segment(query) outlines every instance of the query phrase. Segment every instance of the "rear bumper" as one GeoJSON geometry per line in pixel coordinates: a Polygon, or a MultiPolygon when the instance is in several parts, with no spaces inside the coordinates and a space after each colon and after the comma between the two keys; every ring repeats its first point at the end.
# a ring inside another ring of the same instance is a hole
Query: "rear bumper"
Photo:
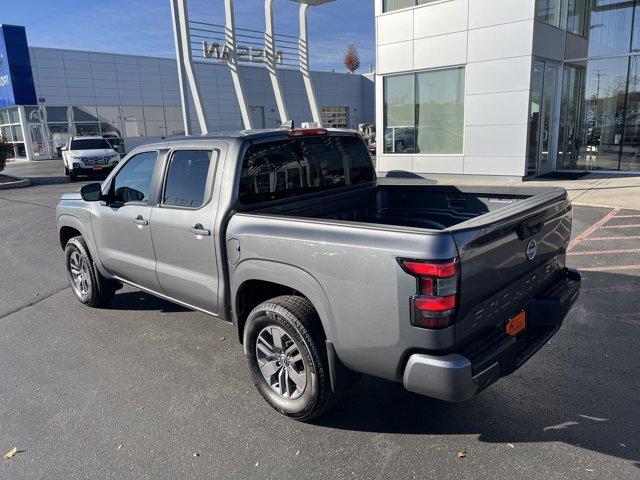
{"type": "Polygon", "coordinates": [[[442,356],[423,354],[414,354],[410,356],[404,371],[403,384],[407,390],[424,395],[452,402],[461,402],[470,398],[502,377],[511,373],[521,366],[547,342],[559,329],[566,315],[578,298],[581,281],[580,273],[576,270],[565,269],[562,278],[543,294],[531,300],[525,307],[527,314],[527,327],[523,332],[515,337],[506,336],[502,323],[487,335],[467,346],[461,352],[442,356]]]}

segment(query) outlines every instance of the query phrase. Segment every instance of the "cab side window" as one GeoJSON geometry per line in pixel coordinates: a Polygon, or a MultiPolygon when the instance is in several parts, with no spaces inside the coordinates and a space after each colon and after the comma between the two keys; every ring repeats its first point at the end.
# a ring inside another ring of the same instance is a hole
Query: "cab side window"
{"type": "Polygon", "coordinates": [[[200,208],[206,202],[207,179],[213,156],[213,151],[183,150],[178,150],[172,156],[167,170],[162,204],[169,206],[175,206],[193,208],[200,208]]]}
{"type": "Polygon", "coordinates": [[[112,187],[114,194],[114,201],[127,204],[132,202],[141,203],[148,203],[153,175],[158,155],[158,152],[145,152],[134,156],[126,162],[114,178],[112,187]]]}

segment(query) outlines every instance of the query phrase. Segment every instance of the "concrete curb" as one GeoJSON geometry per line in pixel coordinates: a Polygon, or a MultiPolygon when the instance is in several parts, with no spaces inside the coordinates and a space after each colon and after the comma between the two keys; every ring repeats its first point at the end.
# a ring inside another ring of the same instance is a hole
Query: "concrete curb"
{"type": "Polygon", "coordinates": [[[30,186],[30,179],[23,179],[11,176],[12,175],[2,175],[4,176],[14,180],[13,181],[5,182],[0,183],[0,190],[25,187],[30,186]]]}

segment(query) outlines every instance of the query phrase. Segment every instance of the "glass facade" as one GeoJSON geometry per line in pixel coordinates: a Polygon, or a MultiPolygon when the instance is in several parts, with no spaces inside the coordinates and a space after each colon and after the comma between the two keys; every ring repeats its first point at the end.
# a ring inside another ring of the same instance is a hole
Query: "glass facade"
{"type": "MultiPolygon", "coordinates": [[[[576,48],[569,50],[582,52],[580,57],[566,57],[561,67],[561,99],[558,114],[557,136],[555,161],[556,169],[605,170],[640,171],[640,22],[640,0],[538,0],[536,6],[536,19],[566,30],[572,38],[568,39],[576,48]]],[[[543,159],[540,155],[534,159],[535,151],[544,139],[544,132],[536,136],[534,131],[540,132],[541,117],[535,118],[541,100],[535,98],[540,77],[533,62],[528,171],[532,173],[532,166],[543,159]]]]}
{"type": "Polygon", "coordinates": [[[384,78],[384,153],[461,154],[463,149],[464,97],[464,68],[447,69],[419,72],[405,75],[389,76],[384,78]]]}
{"type": "Polygon", "coordinates": [[[0,109],[0,137],[6,142],[12,145],[13,149],[13,158],[25,158],[26,155],[23,132],[22,131],[19,113],[17,107],[0,109]]]}
{"type": "MultiPolygon", "coordinates": [[[[25,106],[26,130],[30,138],[33,157],[43,157],[60,158],[62,148],[72,135],[96,135],[103,136],[121,153],[125,153],[124,138],[176,136],[184,135],[181,107],[143,106],[25,106]]],[[[15,156],[19,158],[27,158],[19,114],[17,107],[0,110],[0,133],[7,142],[14,144],[15,156]]]]}

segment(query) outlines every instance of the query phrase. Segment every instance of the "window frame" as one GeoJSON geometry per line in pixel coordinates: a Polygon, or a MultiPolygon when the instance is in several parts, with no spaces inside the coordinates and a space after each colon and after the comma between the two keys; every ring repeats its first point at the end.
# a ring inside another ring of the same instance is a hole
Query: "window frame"
{"type": "Polygon", "coordinates": [[[383,105],[382,151],[377,155],[389,155],[433,157],[459,157],[465,155],[466,99],[466,88],[467,84],[466,71],[466,64],[458,64],[449,66],[405,72],[382,75],[383,105]],[[414,149],[418,149],[417,142],[418,140],[417,131],[419,127],[418,120],[418,77],[420,74],[448,70],[462,70],[463,74],[463,91],[460,93],[463,100],[462,107],[462,131],[461,148],[460,152],[454,153],[433,153],[411,152],[385,152],[385,137],[387,125],[386,120],[387,111],[385,93],[385,83],[388,78],[401,77],[411,77],[414,85],[413,127],[405,128],[413,128],[414,149]]]}
{"type": "Polygon", "coordinates": [[[404,11],[433,4],[445,3],[451,0],[429,0],[425,3],[419,4],[418,1],[420,0],[413,0],[413,5],[398,8],[390,9],[385,8],[384,0],[382,0],[382,15],[386,14],[404,11]]]}
{"type": "Polygon", "coordinates": [[[157,178],[159,170],[158,162],[163,162],[163,156],[160,149],[151,149],[134,152],[129,156],[119,163],[108,179],[103,190],[103,194],[106,194],[109,199],[108,206],[118,206],[118,208],[125,206],[146,206],[150,207],[157,206],[157,178]],[[120,202],[112,201],[115,196],[115,179],[132,159],[140,155],[148,153],[156,153],[156,163],[151,178],[148,201],[144,202],[137,201],[127,202],[120,202]]]}
{"type": "Polygon", "coordinates": [[[185,146],[170,149],[166,154],[162,171],[162,175],[160,183],[159,194],[157,208],[194,211],[200,210],[208,206],[212,201],[217,168],[221,153],[221,149],[217,147],[197,147],[193,146],[189,147],[185,146]],[[174,205],[164,203],[164,199],[168,177],[169,168],[176,152],[182,151],[212,152],[211,158],[205,186],[205,190],[202,204],[198,207],[174,205]]]}

